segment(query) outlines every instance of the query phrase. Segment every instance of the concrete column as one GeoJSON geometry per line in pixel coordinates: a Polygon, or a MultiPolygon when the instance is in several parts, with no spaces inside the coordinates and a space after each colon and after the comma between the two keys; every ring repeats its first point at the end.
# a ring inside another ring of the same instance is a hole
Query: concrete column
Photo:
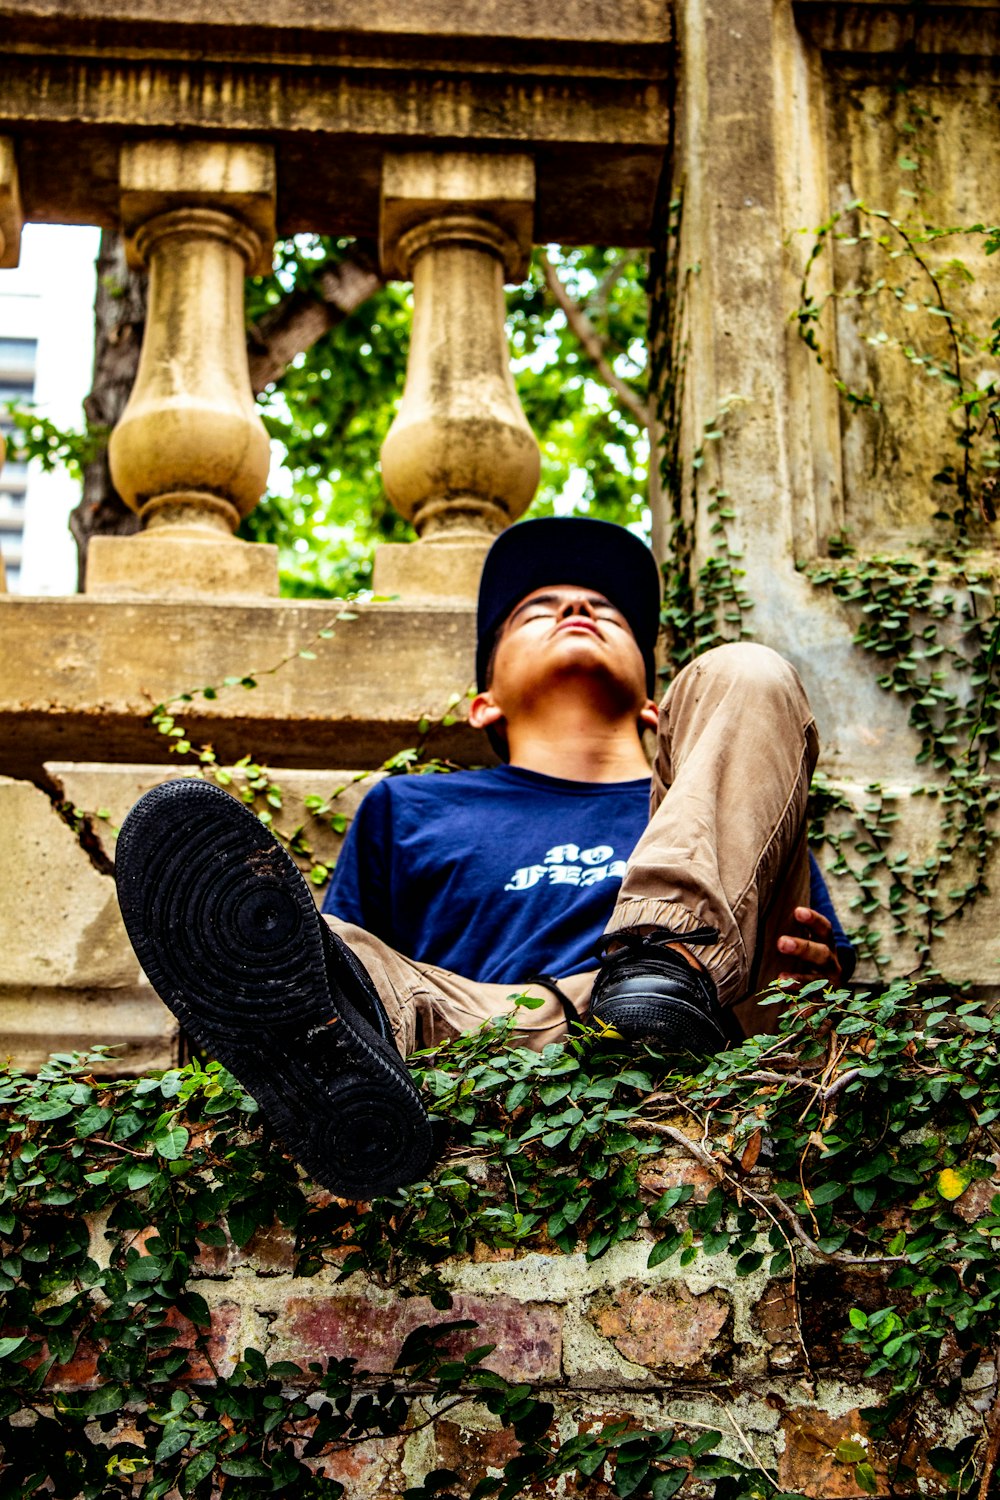
{"type": "Polygon", "coordinates": [[[530,157],[418,152],[387,156],[383,171],[381,233],[383,267],[388,275],[414,280],[414,311],[411,348],[403,398],[382,450],[382,477],[391,503],[415,525],[420,541],[414,545],[383,545],[375,558],[375,589],[408,599],[453,600],[475,597],[483,558],[494,536],[527,509],[538,483],[540,454],[513,385],[504,324],[504,282],[525,276],[532,242],[535,167],[530,157]]]}
{"type": "Polygon", "coordinates": [[[94,538],[88,559],[87,592],[164,598],[274,596],[278,591],[276,549],[235,540],[231,534],[264,492],[269,466],[269,441],[253,401],[246,348],[243,287],[245,275],[269,271],[274,231],[274,165],[272,148],[254,144],[148,141],[124,146],[121,161],[121,208],[130,262],[150,269],[148,317],[135,387],[108,446],[112,476],[120,495],[141,517],[144,529],[136,538],[94,538]]]}

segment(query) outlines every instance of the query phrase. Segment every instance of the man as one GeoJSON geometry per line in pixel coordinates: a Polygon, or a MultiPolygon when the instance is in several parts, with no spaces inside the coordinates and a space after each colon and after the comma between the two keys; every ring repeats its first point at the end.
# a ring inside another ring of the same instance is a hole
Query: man
{"type": "Polygon", "coordinates": [[[386,779],[369,792],[345,846],[324,922],[292,861],[246,808],[214,786],[194,780],[168,782],[143,798],[122,826],[117,855],[119,894],[126,927],[150,981],[190,1034],[240,1078],[309,1175],[346,1197],[375,1197],[425,1173],[435,1153],[432,1128],[401,1057],[512,1010],[514,994],[527,991],[545,1002],[517,1023],[522,1040],[538,1048],[565,1035],[570,1022],[588,1015],[626,1040],[648,1038],[667,1050],[706,1053],[744,1035],[736,1013],[784,964],[836,979],[851,955],[805,845],[804,810],[818,743],[806,696],[792,668],[763,646],[739,645],[711,651],[677,675],[658,714],[652,699],[660,581],[649,549],[624,529],[592,520],[525,522],[500,536],[485,565],[478,612],[477,693],[469,712],[507,764],[478,772],[386,779]],[[652,788],[640,737],[643,727],[659,732],[652,788]]]}

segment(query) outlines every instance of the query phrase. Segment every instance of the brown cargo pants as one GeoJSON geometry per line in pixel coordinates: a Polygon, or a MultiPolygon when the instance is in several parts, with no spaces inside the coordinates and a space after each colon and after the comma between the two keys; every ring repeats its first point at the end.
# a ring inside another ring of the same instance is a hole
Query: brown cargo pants
{"type": "MultiPolygon", "coordinates": [[[[740,642],[711,649],[679,672],[661,702],[649,823],[630,859],[607,931],[608,935],[651,924],[681,934],[706,926],[718,929],[718,941],[695,950],[714,980],[721,1005],[734,1006],[747,1034],[774,1029],[775,1006],[759,1007],[754,998],[784,966],[775,948],[779,934],[793,930],[792,908],[810,903],[805,824],[807,793],[819,749],[809,702],[796,671],[770,648],[740,642]]],[[[556,996],[536,984],[480,983],[435,966],[413,962],[359,927],[328,917],[327,921],[364,963],[385,1006],[402,1055],[478,1028],[487,1018],[511,1014],[514,994],[526,993],[546,999],[540,1010],[521,1009],[515,1040],[536,1050],[567,1035],[567,1017],[556,996]]],[[[556,979],[581,1017],[586,1017],[595,970],[556,979]]]]}

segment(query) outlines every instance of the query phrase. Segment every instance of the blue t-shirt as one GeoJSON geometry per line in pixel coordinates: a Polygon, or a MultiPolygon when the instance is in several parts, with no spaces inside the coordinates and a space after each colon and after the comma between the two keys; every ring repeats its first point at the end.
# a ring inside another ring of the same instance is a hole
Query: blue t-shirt
{"type": "MultiPolygon", "coordinates": [[[[389,777],[375,784],[365,796],[344,843],[322,910],[360,926],[414,960],[443,967],[480,982],[522,983],[539,974],[567,975],[593,969],[629,857],[648,822],[649,777],[617,783],[582,783],[505,765],[473,771],[389,777]]],[[[854,954],[838,921],[819,868],[811,857],[811,905],[831,919],[844,973],[853,969],[854,954]]]]}

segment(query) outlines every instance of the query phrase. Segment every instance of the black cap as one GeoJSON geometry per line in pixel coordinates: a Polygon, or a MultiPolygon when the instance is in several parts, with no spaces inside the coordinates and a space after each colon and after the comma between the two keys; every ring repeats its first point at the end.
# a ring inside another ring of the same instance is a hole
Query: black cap
{"type": "Polygon", "coordinates": [[[599,592],[620,610],[629,624],[644,660],[648,694],[654,697],[656,677],[654,654],[659,627],[660,574],[652,554],[644,542],[620,525],[590,518],[552,517],[518,523],[500,534],[487,555],[480,585],[477,620],[477,684],[480,691],[485,690],[485,676],[498,631],[514,607],[528,594],[548,585],[576,585],[599,592]]]}

